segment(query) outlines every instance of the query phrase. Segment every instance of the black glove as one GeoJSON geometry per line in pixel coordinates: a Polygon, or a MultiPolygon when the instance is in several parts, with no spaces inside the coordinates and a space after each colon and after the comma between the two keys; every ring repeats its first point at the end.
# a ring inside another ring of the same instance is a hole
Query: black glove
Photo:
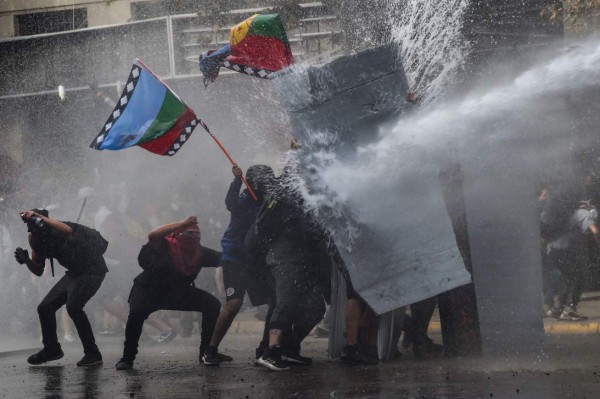
{"type": "Polygon", "coordinates": [[[28,251],[19,247],[15,250],[15,257],[16,261],[20,264],[24,264],[29,260],[29,256],[28,251]]]}

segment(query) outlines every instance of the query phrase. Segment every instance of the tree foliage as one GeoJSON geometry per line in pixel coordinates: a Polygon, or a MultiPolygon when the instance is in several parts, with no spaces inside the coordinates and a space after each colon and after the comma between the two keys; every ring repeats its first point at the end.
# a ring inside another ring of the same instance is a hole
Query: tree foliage
{"type": "Polygon", "coordinates": [[[549,6],[542,11],[542,15],[546,17],[550,20],[557,23],[564,23],[566,29],[577,34],[587,33],[598,30],[600,26],[600,0],[563,0],[549,6]]]}

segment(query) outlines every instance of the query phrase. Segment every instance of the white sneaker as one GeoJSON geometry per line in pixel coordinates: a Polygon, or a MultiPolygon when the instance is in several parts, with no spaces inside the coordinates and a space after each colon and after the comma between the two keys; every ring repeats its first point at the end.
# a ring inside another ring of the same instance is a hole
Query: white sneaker
{"type": "Polygon", "coordinates": [[[63,340],[68,343],[70,343],[74,342],[74,339],[72,335],[70,334],[66,334],[63,336],[63,340]]]}

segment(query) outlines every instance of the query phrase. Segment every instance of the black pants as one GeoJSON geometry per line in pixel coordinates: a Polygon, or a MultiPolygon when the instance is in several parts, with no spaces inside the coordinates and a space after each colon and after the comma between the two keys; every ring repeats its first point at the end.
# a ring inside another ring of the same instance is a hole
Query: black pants
{"type": "Polygon", "coordinates": [[[300,343],[322,319],[325,311],[324,301],[313,278],[308,265],[297,263],[271,265],[271,271],[275,281],[276,301],[269,325],[270,329],[278,329],[289,335],[290,330],[293,335],[289,337],[285,337],[284,341],[293,340],[292,345],[298,348],[300,343]]]}
{"type": "Polygon", "coordinates": [[[220,311],[220,304],[219,300],[207,292],[191,286],[158,289],[151,287],[142,287],[134,283],[129,299],[130,311],[126,325],[124,350],[123,357],[129,360],[134,360],[138,352],[138,342],[141,335],[144,321],[155,311],[162,310],[196,311],[202,312],[201,335],[201,341],[200,345],[201,351],[210,343],[215,325],[220,311]]]}
{"type": "Polygon", "coordinates": [[[413,333],[413,345],[423,345],[427,344],[428,337],[427,333],[429,325],[437,303],[437,296],[426,299],[411,305],[411,325],[413,333]]]}
{"type": "Polygon", "coordinates": [[[44,348],[51,350],[57,350],[61,348],[57,338],[56,327],[56,311],[66,304],[66,309],[76,328],[84,349],[84,354],[94,354],[99,353],[90,323],[83,309],[85,305],[93,296],[96,293],[105,277],[105,274],[84,274],[77,276],[64,275],[48,293],[37,308],[41,325],[44,348]]]}
{"type": "Polygon", "coordinates": [[[559,301],[561,305],[568,306],[576,308],[579,302],[582,291],[583,280],[588,259],[585,254],[562,250],[552,249],[547,257],[549,265],[559,272],[558,279],[559,277],[563,287],[558,286],[559,301]]]}

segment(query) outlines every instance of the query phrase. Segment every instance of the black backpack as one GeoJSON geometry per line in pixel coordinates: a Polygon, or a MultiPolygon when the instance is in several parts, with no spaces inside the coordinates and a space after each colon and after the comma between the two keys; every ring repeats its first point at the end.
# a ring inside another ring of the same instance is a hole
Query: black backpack
{"type": "Polygon", "coordinates": [[[78,246],[92,257],[102,256],[106,252],[108,245],[108,241],[96,230],[83,225],[75,224],[75,228],[73,234],[73,239],[78,246]]]}
{"type": "MultiPolygon", "coordinates": [[[[108,241],[96,230],[76,223],[66,222],[73,230],[70,245],[74,247],[73,249],[87,260],[92,261],[96,258],[101,256],[106,252],[108,245],[108,241]]],[[[51,266],[52,276],[54,276],[54,264],[52,256],[48,256],[51,266]]]]}

